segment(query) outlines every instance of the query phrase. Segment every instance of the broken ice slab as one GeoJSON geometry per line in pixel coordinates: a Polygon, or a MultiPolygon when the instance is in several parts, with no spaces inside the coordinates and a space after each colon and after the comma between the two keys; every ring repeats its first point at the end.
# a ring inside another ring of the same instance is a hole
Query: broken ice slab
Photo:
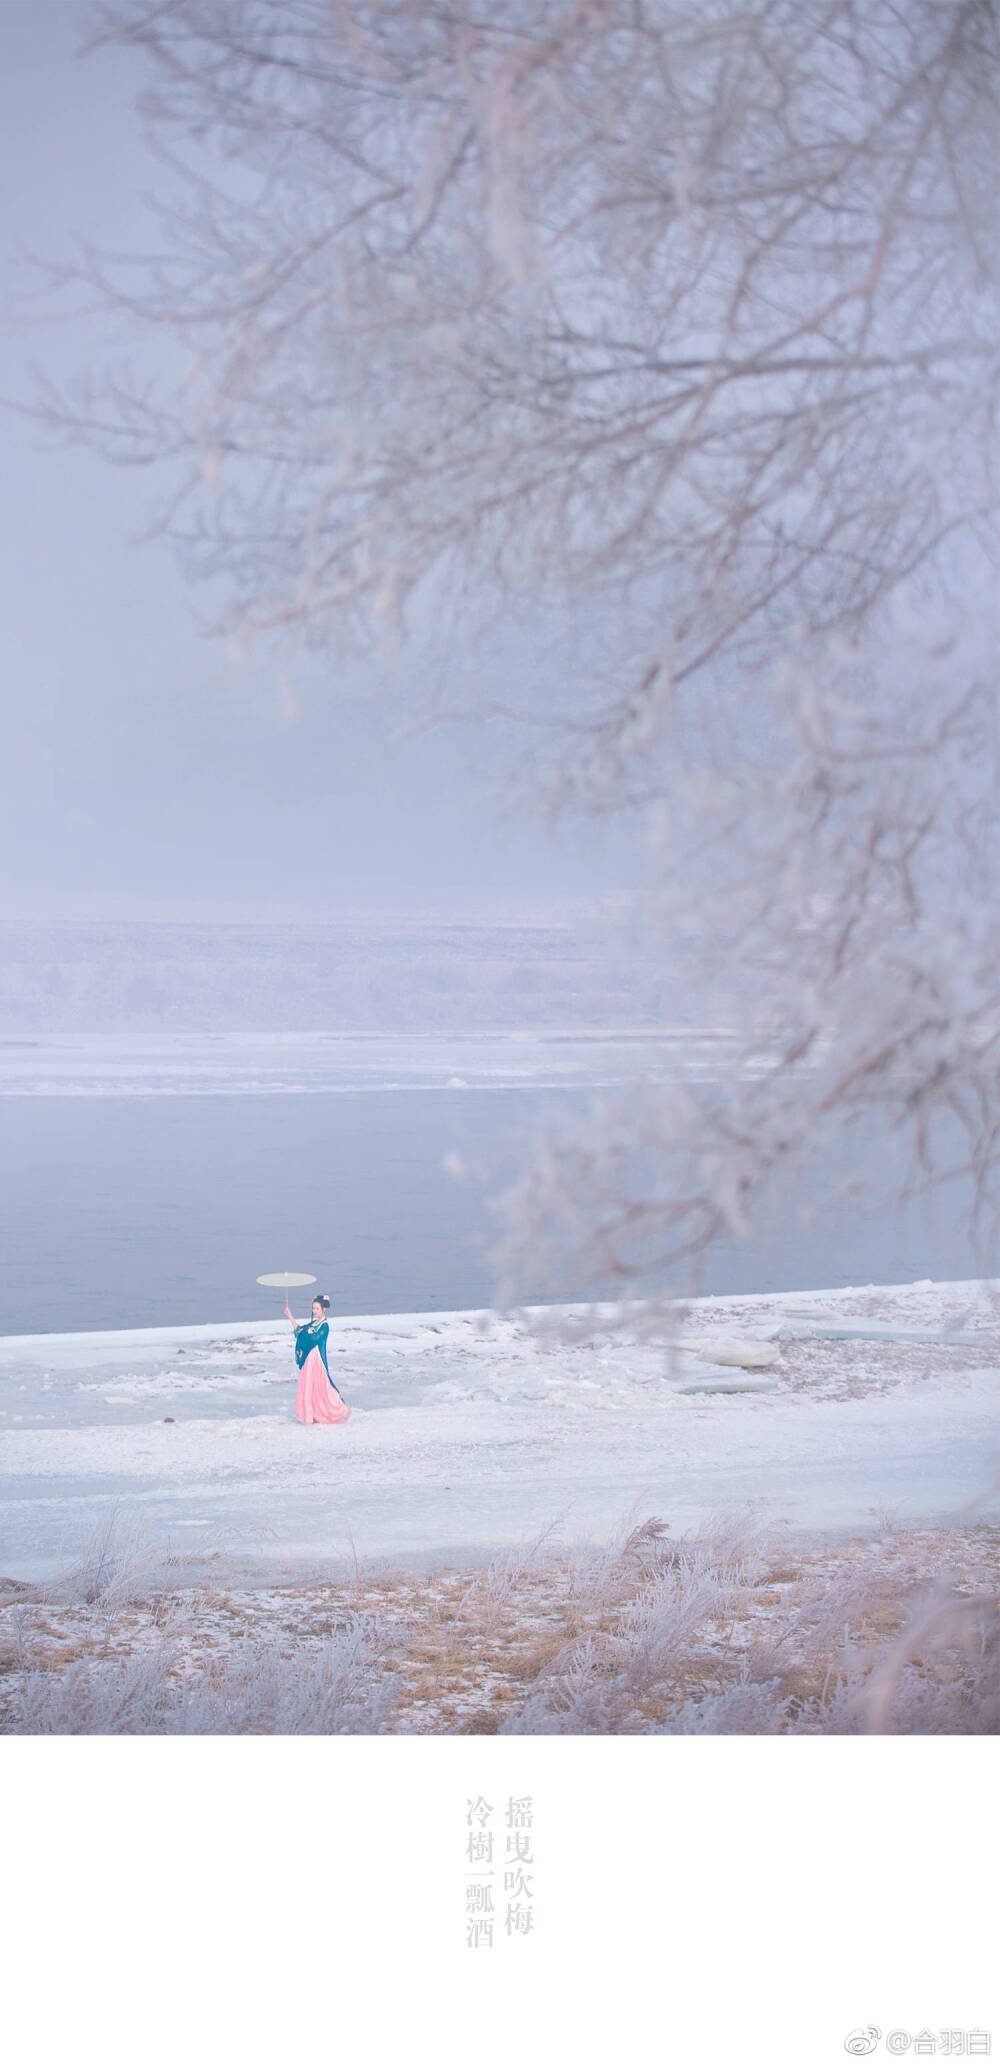
{"type": "Polygon", "coordinates": [[[838,1321],[785,1308],[780,1330],[785,1337],[847,1340],[864,1340],[968,1347],[978,1339],[976,1333],[968,1330],[946,1332],[939,1329],[905,1329],[892,1324],[872,1321],[838,1321]]]}
{"type": "Polygon", "coordinates": [[[776,1341],[759,1338],[702,1337],[697,1340],[685,1339],[679,1345],[681,1349],[703,1361],[722,1366],[735,1367],[747,1370],[772,1368],[781,1362],[781,1349],[776,1341]]]}
{"type": "Polygon", "coordinates": [[[705,1375],[695,1382],[682,1385],[677,1388],[680,1395],[741,1395],[776,1392],[781,1388],[774,1378],[757,1378],[748,1373],[737,1376],[724,1375],[720,1372],[705,1375]]]}

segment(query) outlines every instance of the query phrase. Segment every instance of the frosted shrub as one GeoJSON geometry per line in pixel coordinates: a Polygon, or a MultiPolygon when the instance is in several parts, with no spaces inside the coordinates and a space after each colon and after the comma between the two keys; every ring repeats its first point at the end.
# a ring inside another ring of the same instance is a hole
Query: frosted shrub
{"type": "Polygon", "coordinates": [[[780,1680],[771,1680],[756,1685],[747,1679],[719,1694],[685,1702],[670,1724],[669,1734],[756,1735],[775,1735],[794,1728],[793,1715],[794,1704],[782,1692],[780,1680]]]}
{"type": "Polygon", "coordinates": [[[247,1641],[230,1652],[222,1668],[211,1669],[185,1681],[178,1703],[165,1722],[170,1734],[222,1734],[315,1735],[380,1734],[389,1726],[397,1701],[396,1681],[379,1673],[386,1633],[372,1617],[356,1614],[321,1651],[307,1651],[288,1658],[277,1644],[247,1641]]]}
{"type": "Polygon", "coordinates": [[[993,1734],[1000,1730],[1000,1605],[996,1598],[951,1596],[938,1592],[918,1604],[898,1638],[865,1659],[846,1681],[830,1705],[827,1727],[836,1733],[949,1734],[993,1734]]]}
{"type": "Polygon", "coordinates": [[[63,1672],[35,1671],[8,1700],[6,1727],[12,1733],[45,1734],[307,1735],[380,1734],[389,1726],[397,1701],[396,1681],[381,1669],[387,1633],[372,1617],[357,1614],[321,1649],[301,1649],[288,1656],[276,1642],[246,1640],[223,1658],[180,1676],[176,1647],[163,1641],[150,1653],[114,1660],[80,1661],[63,1672]]]}
{"type": "Polygon", "coordinates": [[[634,1585],[636,1577],[655,1573],[676,1563],[679,1553],[667,1540],[670,1526],[658,1517],[652,1517],[630,1529],[627,1521],[614,1532],[606,1546],[586,1542],[576,1545],[568,1554],[570,1600],[583,1611],[598,1611],[621,1599],[625,1587],[634,1585]]]}
{"type": "Polygon", "coordinates": [[[521,1708],[503,1722],[498,1734],[599,1734],[620,1733],[631,1704],[620,1675],[607,1666],[617,1653],[607,1638],[589,1636],[566,1647],[536,1683],[521,1708]]]}
{"type": "Polygon", "coordinates": [[[621,1733],[645,1727],[642,1704],[669,1684],[687,1654],[703,1639],[707,1625],[723,1615],[736,1582],[728,1562],[721,1558],[713,1570],[711,1544],[696,1546],[700,1553],[689,1556],[663,1544],[663,1523],[655,1520],[632,1532],[623,1546],[607,1553],[603,1563],[587,1573],[588,1595],[598,1601],[608,1598],[630,1562],[651,1573],[624,1606],[612,1634],[590,1634],[566,1646],[542,1673],[519,1711],[502,1725],[501,1733],[621,1733]]]}
{"type": "Polygon", "coordinates": [[[759,1580],[769,1553],[773,1553],[773,1541],[761,1518],[758,1506],[751,1501],[726,1512],[711,1515],[698,1536],[684,1541],[683,1557],[691,1572],[711,1571],[724,1578],[730,1586],[751,1586],[759,1580]]]}
{"type": "MultiPolygon", "coordinates": [[[[940,1590],[914,1606],[899,1633],[888,1637],[862,1633],[900,1620],[899,1579],[865,1567],[803,1574],[799,1601],[756,1634],[758,1604],[772,1550],[751,1508],[716,1518],[700,1535],[668,1548],[662,1523],[652,1519],[604,1552],[577,1564],[577,1598],[615,1617],[612,1629],[579,1634],[548,1661],[520,1704],[507,1715],[499,1733],[828,1734],[993,1734],[1000,1726],[1000,1604],[995,1597],[940,1590]],[[638,1589],[621,1598],[630,1568],[638,1589]]],[[[945,1533],[935,1552],[945,1556],[953,1541],[945,1533]]]]}
{"type": "Polygon", "coordinates": [[[80,1660],[62,1672],[32,1671],[7,1703],[6,1728],[10,1733],[72,1735],[158,1734],[163,1728],[162,1715],[167,1693],[167,1675],[173,1657],[164,1644],[152,1652],[109,1661],[80,1660]]]}
{"type": "Polygon", "coordinates": [[[469,1585],[459,1571],[397,1588],[374,1577],[367,1603],[359,1566],[352,1603],[344,1586],[284,1588],[243,1601],[213,1589],[177,1589],[144,1614],[141,1603],[118,1618],[112,1605],[136,1580],[122,1549],[99,1544],[76,1578],[89,1589],[57,1607],[37,1590],[0,1608],[0,1732],[48,1734],[270,1735],[420,1733],[745,1735],[988,1734],[1000,1729],[1000,1600],[990,1587],[997,1560],[997,1532],[985,1526],[903,1531],[893,1539],[781,1545],[766,1538],[752,1509],[741,1509],[674,1543],[658,1516],[617,1528],[609,1545],[541,1550],[551,1528],[494,1562],[469,1585]],[[919,1593],[929,1569],[939,1581],[934,1592],[919,1593]]]}
{"type": "MultiPolygon", "coordinates": [[[[836,1610],[836,1587],[822,1586],[820,1604],[825,1611],[809,1622],[809,1638],[796,1670],[786,1655],[784,1669],[779,1668],[780,1643],[768,1645],[744,1662],[736,1685],[686,1701],[664,1726],[663,1734],[991,1734],[1000,1729],[1000,1608],[995,1598],[937,1594],[917,1605],[898,1638],[862,1646],[849,1627],[884,1605],[882,1587],[849,1580],[841,1589],[839,1625],[842,1640],[834,1663],[809,1691],[810,1668],[823,1654],[836,1610]]],[[[807,1616],[801,1615],[794,1626],[801,1632],[807,1616]]]]}
{"type": "Polygon", "coordinates": [[[127,1605],[146,1601],[166,1587],[175,1561],[168,1543],[151,1535],[140,1520],[133,1517],[124,1518],[116,1505],[93,1531],[79,1558],[48,1591],[51,1599],[97,1606],[111,1613],[127,1605]]]}
{"type": "Polygon", "coordinates": [[[487,1628],[494,1624],[525,1573],[538,1564],[540,1549],[559,1524],[558,1517],[536,1534],[531,1540],[493,1559],[484,1573],[479,1573],[462,1597],[459,1612],[465,1611],[468,1607],[478,1610],[487,1628]]]}

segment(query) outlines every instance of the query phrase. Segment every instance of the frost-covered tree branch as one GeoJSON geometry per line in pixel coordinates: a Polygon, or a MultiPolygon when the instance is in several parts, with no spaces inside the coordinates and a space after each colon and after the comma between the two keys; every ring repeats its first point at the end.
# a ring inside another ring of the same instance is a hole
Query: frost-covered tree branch
{"type": "Polygon", "coordinates": [[[1000,1124],[996,816],[997,25],[992,0],[504,0],[488,10],[450,0],[123,0],[100,11],[100,35],[139,46],[149,62],[148,125],[182,192],[160,215],[160,259],[89,264],[98,297],[179,343],[184,372],[174,391],[118,378],[56,405],[59,421],[124,461],[175,467],[167,524],[192,573],[229,578],[232,629],[292,631],[314,642],[368,637],[383,618],[439,623],[517,602],[589,627],[587,669],[540,663],[512,700],[544,717],[532,773],[555,807],[651,812],[662,884],[653,916],[666,963],[721,997],[739,1038],[731,1083],[652,1088],[592,1137],[554,1148],[518,1193],[510,1266],[551,1245],[569,1281],[695,1275],[722,1231],[745,1232],[769,1184],[801,1166],[830,1128],[887,1121],[909,1145],[914,1182],[941,1174],[957,1152],[988,1205],[1000,1124]]]}

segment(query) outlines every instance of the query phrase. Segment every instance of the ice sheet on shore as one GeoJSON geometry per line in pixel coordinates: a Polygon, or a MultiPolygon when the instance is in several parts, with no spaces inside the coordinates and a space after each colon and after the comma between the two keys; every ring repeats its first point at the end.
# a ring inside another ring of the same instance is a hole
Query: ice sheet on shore
{"type": "Polygon", "coordinates": [[[604,1089],[648,1072],[654,1079],[715,1077],[735,1042],[726,1029],[652,1028],[634,1032],[612,1028],[582,1027],[569,1032],[559,1030],[416,1033],[168,1034],[126,1037],[111,1035],[50,1035],[30,1040],[0,1040],[0,1096],[97,1097],[243,1096],[482,1090],[604,1089]]]}
{"type": "Polygon", "coordinates": [[[292,1413],[296,1375],[285,1321],[0,1338],[0,1459],[5,1479],[0,1576],[46,1577],[73,1555],[111,1505],[135,1512],[181,1550],[238,1562],[386,1556],[400,1561],[484,1555],[515,1543],[556,1517],[565,1539],[601,1538],[632,1508],[640,1519],[656,1512],[679,1533],[721,1508],[749,1501],[794,1530],[874,1525],[882,1511],[913,1521],[938,1521],[985,1495],[978,1518],[998,1518],[1000,1336],[989,1286],[930,1284],[698,1301],[684,1316],[680,1347],[615,1328],[591,1341],[560,1340],[550,1326],[556,1314],[431,1313],[337,1318],[330,1330],[331,1371],[353,1410],[350,1422],[335,1429],[300,1427],[292,1413]]]}

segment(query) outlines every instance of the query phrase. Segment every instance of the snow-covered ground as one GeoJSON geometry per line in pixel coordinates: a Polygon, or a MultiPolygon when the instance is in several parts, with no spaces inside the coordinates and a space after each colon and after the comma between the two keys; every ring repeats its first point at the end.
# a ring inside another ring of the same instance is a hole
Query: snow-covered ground
{"type": "Polygon", "coordinates": [[[750,1501],[769,1522],[798,1531],[866,1529],[882,1516],[928,1524],[969,1512],[981,1522],[1000,1520],[1000,1317],[988,1287],[950,1283],[700,1301],[688,1311],[679,1352],[621,1329],[586,1343],[556,1339],[553,1309],[518,1318],[466,1312],[337,1319],[331,1325],[330,1366],[353,1412],[346,1426],[302,1428],[292,1416],[296,1375],[286,1321],[0,1339],[0,1461],[4,1482],[0,1576],[35,1580],[58,1574],[115,1506],[192,1562],[275,1574],[376,1558],[426,1568],[445,1561],[473,1563],[553,1526],[552,1544],[604,1540],[625,1514],[661,1516],[676,1534],[750,1501]]]}

